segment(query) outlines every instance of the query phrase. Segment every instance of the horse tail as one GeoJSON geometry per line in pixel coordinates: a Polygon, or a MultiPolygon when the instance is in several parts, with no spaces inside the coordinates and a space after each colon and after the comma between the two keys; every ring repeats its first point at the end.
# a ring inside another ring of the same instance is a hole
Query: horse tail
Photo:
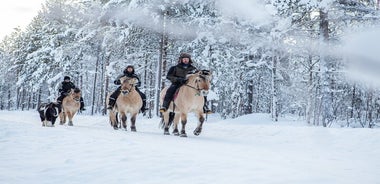
{"type": "MultiPolygon", "coordinates": [[[[174,118],[175,114],[174,112],[169,112],[169,116],[168,127],[170,127],[173,123],[174,118]]],[[[161,129],[164,129],[165,125],[164,119],[163,116],[162,116],[159,126],[161,129]]]]}

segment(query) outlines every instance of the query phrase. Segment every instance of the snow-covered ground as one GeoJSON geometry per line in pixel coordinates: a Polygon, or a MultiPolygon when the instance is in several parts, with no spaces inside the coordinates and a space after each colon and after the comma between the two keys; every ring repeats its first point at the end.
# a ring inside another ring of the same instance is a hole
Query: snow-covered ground
{"type": "Polygon", "coordinates": [[[139,116],[137,120],[137,132],[111,129],[106,116],[77,115],[74,119],[74,126],[60,125],[51,128],[42,127],[37,111],[0,111],[0,184],[29,184],[95,183],[162,184],[160,183],[217,184],[225,183],[232,184],[271,183],[308,184],[335,183],[370,184],[380,183],[380,129],[327,128],[307,126],[300,122],[285,120],[275,123],[271,122],[267,114],[254,114],[234,119],[222,120],[216,115],[210,116],[200,136],[194,136],[192,132],[196,125],[193,115],[188,124],[187,132],[189,137],[185,138],[163,135],[163,130],[158,128],[159,118],[149,119],[139,116]]]}

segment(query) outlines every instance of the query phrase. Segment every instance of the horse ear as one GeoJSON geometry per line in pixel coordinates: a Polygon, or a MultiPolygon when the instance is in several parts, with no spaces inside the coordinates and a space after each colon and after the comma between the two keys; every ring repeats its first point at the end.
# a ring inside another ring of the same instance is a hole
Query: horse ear
{"type": "Polygon", "coordinates": [[[201,70],[201,73],[200,74],[208,76],[211,75],[211,71],[209,70],[201,70]]]}

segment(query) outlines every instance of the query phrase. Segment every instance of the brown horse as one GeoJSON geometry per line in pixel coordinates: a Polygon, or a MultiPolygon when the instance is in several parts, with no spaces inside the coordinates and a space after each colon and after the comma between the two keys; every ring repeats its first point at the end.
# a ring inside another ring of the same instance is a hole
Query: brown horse
{"type": "MultiPolygon", "coordinates": [[[[187,76],[187,83],[180,87],[174,99],[170,104],[168,109],[163,115],[162,121],[165,135],[169,135],[169,127],[173,119],[174,124],[173,131],[173,135],[180,135],[182,137],[187,137],[186,133],[185,128],[187,121],[187,115],[189,112],[193,112],[197,115],[199,122],[196,128],[193,133],[197,136],[201,133],[204,120],[203,110],[204,100],[203,96],[207,96],[211,81],[211,73],[207,70],[203,70],[196,73],[187,76]],[[180,134],[179,134],[178,129],[178,125],[180,118],[181,120],[182,128],[180,134]],[[174,113],[174,118],[171,114],[174,113]]],[[[166,87],[161,91],[160,96],[160,104],[162,105],[164,97],[168,87],[166,87]]]]}
{"type": "Polygon", "coordinates": [[[80,106],[81,91],[77,88],[73,89],[71,89],[70,93],[63,99],[62,104],[62,111],[59,116],[60,118],[60,125],[62,125],[66,123],[66,119],[67,117],[69,121],[68,125],[70,126],[73,126],[73,122],[72,120],[77,111],[79,110],[80,106]]]}
{"type": "MultiPolygon", "coordinates": [[[[118,129],[119,119],[118,117],[120,117],[122,124],[123,128],[127,131],[127,114],[129,113],[131,117],[130,119],[131,123],[131,131],[136,131],[136,126],[135,124],[137,115],[142,106],[142,100],[140,95],[135,89],[135,87],[138,82],[136,78],[133,78],[123,77],[119,80],[121,80],[121,92],[116,101],[116,103],[113,109],[109,111],[109,116],[111,124],[115,130],[118,129]]],[[[107,104],[109,100],[109,95],[107,98],[107,104]]]]}

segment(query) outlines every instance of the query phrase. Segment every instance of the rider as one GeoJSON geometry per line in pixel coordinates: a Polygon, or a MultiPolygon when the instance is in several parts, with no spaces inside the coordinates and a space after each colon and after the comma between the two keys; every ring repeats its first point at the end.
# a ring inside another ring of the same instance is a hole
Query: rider
{"type": "MultiPolygon", "coordinates": [[[[64,81],[59,84],[59,91],[60,95],[57,99],[57,102],[61,105],[64,98],[65,97],[70,93],[71,89],[75,89],[76,87],[73,82],[69,81],[71,80],[69,76],[65,76],[64,79],[64,81]]],[[[80,111],[85,111],[83,98],[81,96],[80,101],[80,111]]]]}
{"type": "MultiPolygon", "coordinates": [[[[178,63],[176,66],[172,66],[169,70],[166,78],[170,80],[172,83],[169,88],[168,88],[166,93],[164,99],[160,112],[166,112],[169,106],[170,102],[173,98],[173,96],[177,89],[187,82],[186,77],[187,74],[197,70],[192,64],[191,55],[186,53],[181,53],[179,58],[178,63]]],[[[207,98],[205,96],[205,101],[203,109],[205,113],[210,114],[212,110],[209,110],[206,102],[207,98]]]]}
{"type": "MultiPolygon", "coordinates": [[[[139,78],[135,73],[134,67],[132,65],[128,65],[124,70],[122,75],[119,75],[114,82],[116,85],[120,85],[121,83],[120,79],[125,76],[131,78],[135,78],[139,81],[138,82],[135,88],[136,90],[140,95],[142,99],[143,104],[142,105],[141,112],[143,113],[147,110],[146,107],[146,95],[140,91],[138,87],[142,86],[139,78]]],[[[110,96],[108,105],[107,109],[111,110],[114,106],[116,102],[116,100],[119,95],[121,91],[121,86],[119,86],[116,91],[113,92],[110,96]]]]}

